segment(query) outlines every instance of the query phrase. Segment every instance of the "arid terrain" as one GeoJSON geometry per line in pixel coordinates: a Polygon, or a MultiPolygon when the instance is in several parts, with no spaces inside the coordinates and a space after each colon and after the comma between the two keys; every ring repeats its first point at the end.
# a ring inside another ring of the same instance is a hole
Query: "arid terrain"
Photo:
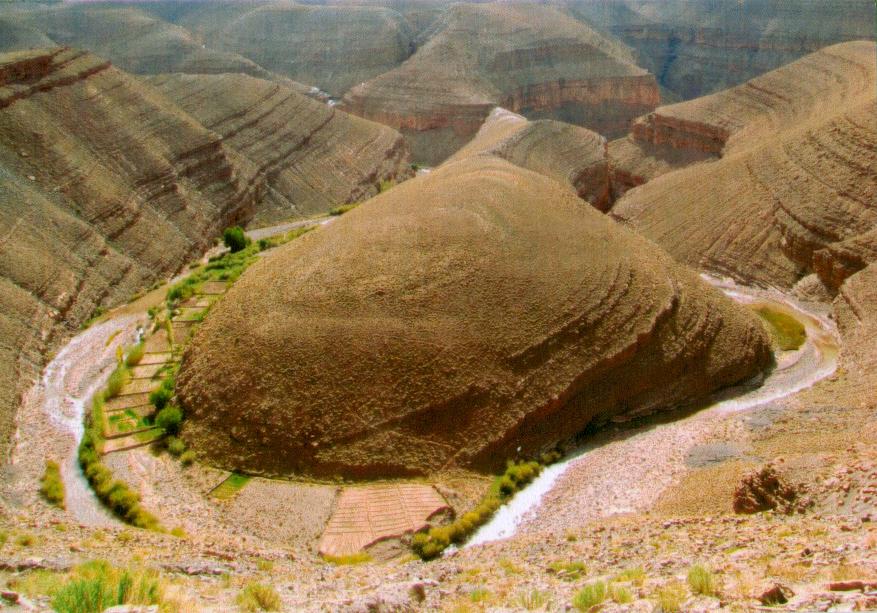
{"type": "Polygon", "coordinates": [[[38,2],[15,0],[0,7],[0,610],[116,613],[190,611],[877,611],[877,15],[868,0],[569,0],[525,1],[361,0],[38,2]]]}

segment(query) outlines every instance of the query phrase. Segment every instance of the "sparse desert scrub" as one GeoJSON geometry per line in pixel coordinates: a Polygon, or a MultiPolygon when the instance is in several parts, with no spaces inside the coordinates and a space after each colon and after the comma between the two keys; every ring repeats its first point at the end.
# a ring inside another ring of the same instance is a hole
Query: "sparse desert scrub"
{"type": "Polygon", "coordinates": [[[641,566],[637,566],[626,569],[619,573],[614,578],[615,581],[628,582],[635,586],[640,587],[644,584],[646,578],[646,574],[644,570],[641,566]]]}
{"type": "Polygon", "coordinates": [[[282,603],[279,595],[274,588],[268,585],[260,583],[250,583],[241,590],[236,599],[237,604],[240,610],[248,612],[267,611],[279,611],[281,607],[282,603]]]}
{"type": "Polygon", "coordinates": [[[241,226],[231,226],[233,227],[226,228],[223,233],[223,241],[225,245],[233,254],[243,250],[250,242],[241,226]]]}
{"type": "Polygon", "coordinates": [[[372,561],[372,556],[366,552],[358,552],[351,554],[338,556],[326,555],[322,557],[325,561],[335,565],[356,565],[366,563],[372,561]]]}
{"type": "Polygon", "coordinates": [[[104,393],[104,399],[110,399],[119,395],[124,387],[130,381],[130,372],[124,364],[119,364],[115,370],[111,374],[107,381],[107,384],[104,393]]]}
{"type": "Polygon", "coordinates": [[[141,341],[130,348],[126,354],[124,362],[126,367],[131,368],[139,364],[143,357],[145,352],[145,343],[141,341]]]}
{"type": "Polygon", "coordinates": [[[628,604],[632,602],[634,598],[631,592],[627,587],[613,583],[609,583],[608,588],[609,596],[615,603],[622,604],[628,604]]]}
{"type": "Polygon", "coordinates": [[[513,605],[528,611],[535,611],[540,609],[549,605],[550,600],[548,592],[532,589],[532,590],[520,592],[516,594],[513,600],[513,605]]]}
{"type": "Polygon", "coordinates": [[[342,205],[334,207],[330,209],[329,214],[333,216],[339,216],[345,213],[350,211],[359,206],[359,203],[351,203],[353,204],[342,205]]]}
{"type": "Polygon", "coordinates": [[[561,561],[557,560],[550,563],[548,567],[551,572],[555,574],[558,578],[569,581],[575,581],[581,578],[583,574],[587,573],[586,565],[582,562],[578,561],[561,561]]]}
{"type": "Polygon", "coordinates": [[[687,581],[692,593],[708,596],[715,596],[717,589],[716,580],[714,576],[708,569],[698,563],[690,568],[687,575],[687,581]]]}
{"type": "Polygon", "coordinates": [[[573,599],[572,603],[575,608],[580,611],[588,611],[593,607],[601,603],[606,599],[607,593],[607,587],[604,582],[600,581],[588,584],[576,593],[573,599]]]}
{"type": "Polygon", "coordinates": [[[46,501],[60,508],[65,508],[65,490],[59,466],[54,460],[48,460],[41,481],[40,492],[46,501]]]}
{"type": "Polygon", "coordinates": [[[660,588],[656,594],[656,602],[660,610],[664,613],[675,613],[679,612],[688,595],[685,586],[678,582],[672,582],[660,588]]]}

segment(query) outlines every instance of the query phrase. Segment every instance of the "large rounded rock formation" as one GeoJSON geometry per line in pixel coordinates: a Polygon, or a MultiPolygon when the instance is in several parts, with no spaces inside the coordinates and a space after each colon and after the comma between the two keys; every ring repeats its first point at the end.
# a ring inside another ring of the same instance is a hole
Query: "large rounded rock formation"
{"type": "Polygon", "coordinates": [[[758,375],[772,360],[766,333],[753,316],[704,283],[649,242],[620,227],[580,200],[569,187],[488,154],[453,162],[384,193],[331,224],[288,245],[253,266],[212,310],[184,354],[177,390],[189,417],[184,435],[209,461],[248,472],[365,478],[429,474],[453,466],[493,471],[511,457],[533,455],[580,432],[590,423],[701,399],[712,390],[758,375]]]}

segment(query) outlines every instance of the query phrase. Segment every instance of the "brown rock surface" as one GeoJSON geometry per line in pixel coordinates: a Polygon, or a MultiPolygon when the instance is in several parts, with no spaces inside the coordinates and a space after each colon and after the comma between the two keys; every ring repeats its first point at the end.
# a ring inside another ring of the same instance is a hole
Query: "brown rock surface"
{"type": "Polygon", "coordinates": [[[283,84],[241,75],[192,75],[177,74],[154,77],[148,81],[212,131],[222,135],[225,146],[239,154],[268,185],[253,222],[258,224],[326,212],[333,206],[364,199],[378,193],[380,182],[406,177],[409,173],[407,145],[401,135],[390,128],[343,112],[306,97],[283,84]]]}
{"type": "MultiPolygon", "coordinates": [[[[658,109],[653,117],[685,118],[689,125],[714,126],[728,135],[720,160],[703,163],[662,176],[624,195],[612,212],[664,247],[683,262],[749,282],[789,287],[809,272],[817,272],[824,283],[834,288],[877,255],[874,230],[877,219],[877,182],[875,148],[877,133],[875,97],[875,44],[868,42],[853,42],[830,47],[731,90],[705,98],[658,109]]],[[[678,134],[661,142],[687,148],[695,139],[678,134]]]]}
{"type": "Polygon", "coordinates": [[[804,510],[807,504],[800,489],[786,482],[773,466],[767,465],[750,474],[745,476],[735,491],[734,496],[733,507],[735,512],[749,514],[771,510],[786,513],[792,513],[804,510]]]}
{"type": "Polygon", "coordinates": [[[479,154],[496,156],[507,160],[518,166],[540,173],[561,183],[568,183],[575,189],[578,195],[598,209],[605,211],[610,203],[609,161],[607,156],[605,139],[598,134],[584,128],[551,120],[529,121],[524,117],[496,107],[472,140],[447,161],[450,162],[479,154]]]}
{"type": "Polygon", "coordinates": [[[449,156],[472,136],[493,107],[498,106],[532,117],[561,119],[608,134],[623,134],[630,119],[656,106],[660,97],[653,77],[635,65],[628,49],[549,6],[496,4],[468,5],[455,3],[433,25],[435,33],[404,65],[350,90],[342,102],[347,110],[398,128],[411,140],[415,159],[433,164],[449,156]]]}
{"type": "Polygon", "coordinates": [[[69,331],[88,319],[98,305],[110,305],[128,299],[134,292],[175,271],[204,250],[224,226],[250,217],[258,195],[258,184],[238,171],[216,133],[210,132],[150,88],[91,54],[76,51],[57,49],[0,55],[0,323],[0,431],[5,448],[19,394],[41,367],[43,356],[69,331]]]}
{"type": "Polygon", "coordinates": [[[186,350],[177,389],[189,415],[185,437],[214,463],[254,472],[341,475],[356,478],[428,474],[450,465],[493,471],[515,454],[530,455],[579,433],[589,422],[622,412],[648,411],[699,398],[710,391],[755,375],[772,360],[765,332],[757,321],[638,236],[619,228],[556,181],[491,156],[477,156],[447,164],[427,175],[402,184],[253,266],[213,310],[186,350]]]}

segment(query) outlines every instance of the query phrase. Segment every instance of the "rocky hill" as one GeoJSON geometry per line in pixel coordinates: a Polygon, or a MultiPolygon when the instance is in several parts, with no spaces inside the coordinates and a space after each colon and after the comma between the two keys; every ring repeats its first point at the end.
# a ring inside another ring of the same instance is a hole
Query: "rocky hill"
{"type": "Polygon", "coordinates": [[[447,163],[477,155],[493,155],[507,160],[518,166],[540,173],[559,182],[571,185],[579,196],[600,210],[606,210],[610,203],[610,174],[606,140],[598,134],[584,128],[551,120],[530,121],[522,116],[497,107],[485,121],[474,138],[449,159],[447,163]]]}
{"type": "Polygon", "coordinates": [[[831,46],[730,90],[685,103],[664,107],[637,123],[625,146],[632,157],[615,162],[624,169],[645,163],[638,156],[658,156],[652,144],[665,150],[723,157],[663,175],[630,192],[614,208],[612,213],[667,249],[682,261],[746,281],[789,288],[807,274],[815,273],[830,290],[877,256],[875,240],[877,177],[872,170],[877,162],[873,146],[877,131],[875,121],[875,44],[862,41],[831,46]]]}
{"type": "Polygon", "coordinates": [[[492,155],[475,155],[401,184],[253,266],[212,311],[186,350],[176,390],[188,413],[185,437],[209,462],[249,472],[368,478],[430,474],[452,465],[491,472],[516,455],[531,456],[573,436],[590,423],[605,421],[619,413],[648,412],[699,398],[713,390],[749,378],[763,370],[773,358],[763,329],[752,316],[675,264],[668,256],[579,200],[571,188],[492,155]]]}
{"type": "Polygon", "coordinates": [[[256,225],[325,212],[337,205],[361,200],[377,193],[381,183],[407,177],[409,172],[407,145],[399,133],[389,128],[340,111],[304,96],[283,84],[241,75],[192,75],[177,74],[152,77],[148,82],[165,94],[209,129],[221,135],[225,146],[239,155],[266,183],[267,188],[252,222],[256,225]]]}
{"type": "MultiPolygon", "coordinates": [[[[54,45],[65,45],[89,50],[111,61],[121,69],[137,74],[152,74],[170,72],[208,73],[244,73],[262,77],[270,75],[265,69],[237,54],[210,49],[183,28],[155,17],[135,6],[125,5],[118,6],[87,3],[77,3],[37,9],[12,11],[5,19],[20,30],[37,31],[54,45]]],[[[30,41],[18,41],[12,45],[3,41],[0,48],[13,50],[30,41]]]]}
{"type": "Polygon", "coordinates": [[[535,118],[554,118],[584,126],[604,134],[623,135],[630,119],[658,105],[659,93],[653,76],[635,65],[628,49],[549,6],[497,4],[454,4],[432,25],[433,35],[401,66],[352,89],[343,98],[344,109],[398,128],[411,141],[415,160],[433,164],[446,158],[473,136],[492,109],[497,106],[535,118]]]}
{"type": "Polygon", "coordinates": [[[64,49],[12,53],[0,56],[0,238],[0,299],[2,303],[0,352],[2,437],[5,448],[21,388],[40,370],[43,356],[68,332],[86,321],[97,307],[128,300],[134,292],[176,271],[207,248],[224,226],[249,219],[260,196],[261,183],[234,164],[219,135],[211,132],[152,89],[91,54],[64,49]]]}
{"type": "Polygon", "coordinates": [[[560,4],[573,15],[620,39],[636,51],[637,63],[656,75],[660,85],[682,99],[694,98],[732,87],[829,45],[859,39],[874,39],[875,5],[869,0],[846,0],[830,2],[822,0],[797,0],[793,2],[778,2],[771,0],[742,0],[738,2],[717,2],[713,0],[610,0],[602,2],[587,0],[560,0],[560,4]]]}
{"type": "Polygon", "coordinates": [[[198,35],[208,47],[242,55],[273,72],[322,89],[337,97],[353,86],[394,68],[410,55],[413,33],[403,16],[390,9],[374,6],[308,6],[293,2],[247,3],[207,3],[180,16],[179,23],[198,35]]]}

